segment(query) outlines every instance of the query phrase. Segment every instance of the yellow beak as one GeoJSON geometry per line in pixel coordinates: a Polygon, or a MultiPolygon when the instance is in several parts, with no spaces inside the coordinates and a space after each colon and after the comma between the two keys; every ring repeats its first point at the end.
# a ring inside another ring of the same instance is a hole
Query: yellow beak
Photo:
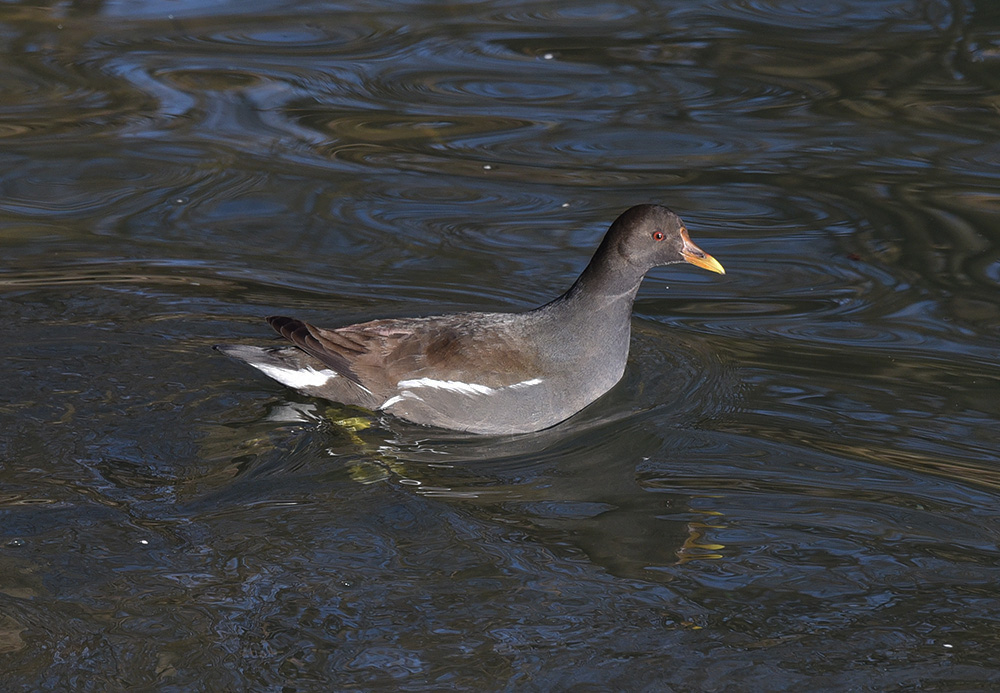
{"type": "Polygon", "coordinates": [[[681,234],[684,242],[681,252],[682,257],[689,263],[696,266],[721,274],[726,274],[723,266],[714,258],[697,247],[690,239],[686,230],[682,230],[681,234]]]}

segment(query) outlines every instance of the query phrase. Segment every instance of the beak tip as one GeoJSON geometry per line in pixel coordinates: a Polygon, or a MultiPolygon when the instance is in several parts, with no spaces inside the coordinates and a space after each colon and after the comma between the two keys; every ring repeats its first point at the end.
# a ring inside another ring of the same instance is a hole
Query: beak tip
{"type": "Polygon", "coordinates": [[[693,265],[722,275],[726,274],[725,270],[721,264],[712,256],[705,254],[699,256],[691,254],[683,254],[684,260],[693,265]]]}

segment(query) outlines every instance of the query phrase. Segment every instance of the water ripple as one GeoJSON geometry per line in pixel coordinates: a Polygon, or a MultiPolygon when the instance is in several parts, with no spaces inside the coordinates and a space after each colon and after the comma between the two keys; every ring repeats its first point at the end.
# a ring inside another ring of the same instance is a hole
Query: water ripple
{"type": "MultiPolygon", "coordinates": [[[[713,24],[721,16],[723,24],[729,21],[746,30],[761,29],[763,25],[772,30],[777,29],[795,32],[807,32],[811,40],[839,44],[844,33],[870,31],[893,31],[901,33],[944,29],[956,19],[954,6],[943,0],[899,0],[874,4],[865,0],[841,0],[809,5],[792,1],[752,0],[725,0],[711,4],[713,24]]],[[[702,8],[692,8],[678,14],[688,14],[694,17],[708,19],[702,8]]]]}

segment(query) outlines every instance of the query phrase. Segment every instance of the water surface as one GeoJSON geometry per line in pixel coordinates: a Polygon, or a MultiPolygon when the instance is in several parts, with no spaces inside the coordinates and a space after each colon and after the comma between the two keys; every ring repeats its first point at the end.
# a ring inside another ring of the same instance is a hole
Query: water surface
{"type": "Polygon", "coordinates": [[[985,1],[645,2],[312,3],[153,1],[0,4],[0,519],[0,679],[9,690],[992,690],[1000,679],[998,380],[1000,254],[1000,13],[985,1]],[[329,326],[384,316],[534,307],[568,288],[616,214],[647,200],[675,207],[699,244],[727,266],[724,278],[683,266],[652,271],[636,300],[631,361],[621,385],[575,418],[547,431],[510,438],[478,438],[437,431],[302,397],[211,351],[212,343],[264,343],[272,338],[261,316],[286,313],[329,326]]]}

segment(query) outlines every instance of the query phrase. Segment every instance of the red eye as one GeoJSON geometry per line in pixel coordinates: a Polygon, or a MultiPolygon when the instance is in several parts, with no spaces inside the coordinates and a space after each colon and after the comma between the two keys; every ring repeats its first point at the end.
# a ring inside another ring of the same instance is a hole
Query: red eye
{"type": "Polygon", "coordinates": [[[664,238],[664,234],[660,231],[657,231],[653,232],[652,237],[655,241],[662,241],[664,238]]]}

